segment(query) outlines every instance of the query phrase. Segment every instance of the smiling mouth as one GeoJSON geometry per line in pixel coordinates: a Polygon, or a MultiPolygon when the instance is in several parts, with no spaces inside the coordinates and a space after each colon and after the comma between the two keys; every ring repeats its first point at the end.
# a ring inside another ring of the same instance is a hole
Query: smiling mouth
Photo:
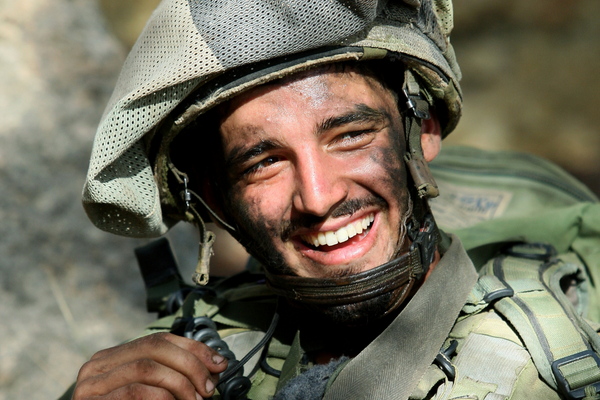
{"type": "Polygon", "coordinates": [[[317,248],[321,246],[333,246],[345,242],[356,235],[360,235],[364,232],[366,234],[370,228],[371,225],[374,220],[374,212],[362,218],[352,222],[341,228],[335,231],[319,232],[315,234],[311,234],[301,235],[300,238],[304,243],[311,247],[317,248]]]}

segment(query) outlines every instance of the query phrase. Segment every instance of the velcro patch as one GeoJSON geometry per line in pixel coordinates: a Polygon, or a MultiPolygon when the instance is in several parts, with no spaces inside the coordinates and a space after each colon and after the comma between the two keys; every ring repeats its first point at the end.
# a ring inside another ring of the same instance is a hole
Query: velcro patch
{"type": "Polygon", "coordinates": [[[504,213],[513,196],[512,192],[483,188],[476,188],[465,186],[459,186],[441,182],[437,182],[441,193],[439,197],[430,200],[430,205],[437,223],[443,228],[457,229],[469,227],[483,221],[499,217],[504,213]]]}

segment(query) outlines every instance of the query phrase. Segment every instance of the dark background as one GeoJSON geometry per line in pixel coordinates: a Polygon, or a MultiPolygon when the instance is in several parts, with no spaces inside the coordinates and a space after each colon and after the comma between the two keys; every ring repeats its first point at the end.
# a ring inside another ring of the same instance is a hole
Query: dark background
{"type": "MultiPolygon", "coordinates": [[[[145,294],[133,255],[133,248],[146,241],[115,237],[93,228],[80,206],[80,196],[95,129],[127,52],[156,4],[157,0],[0,0],[0,322],[0,399],[51,399],[59,396],[74,379],[80,366],[97,350],[114,345],[141,332],[154,317],[145,313],[145,294]]],[[[466,144],[489,149],[515,149],[534,153],[554,160],[600,193],[600,112],[600,84],[597,76],[600,69],[600,3],[596,0],[489,0],[480,2],[457,0],[455,4],[455,30],[452,40],[463,72],[464,116],[458,128],[443,145],[466,144]]],[[[183,268],[189,271],[194,266],[195,248],[194,230],[182,225],[170,234],[183,268]]],[[[224,261],[228,266],[241,261],[224,261]]]]}

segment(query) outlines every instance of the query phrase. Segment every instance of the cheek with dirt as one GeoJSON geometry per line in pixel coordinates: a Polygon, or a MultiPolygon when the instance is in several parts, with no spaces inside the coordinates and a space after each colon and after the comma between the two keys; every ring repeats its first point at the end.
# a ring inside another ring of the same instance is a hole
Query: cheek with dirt
{"type": "MultiPolygon", "coordinates": [[[[402,132],[397,129],[390,129],[390,140],[391,146],[382,148],[377,152],[371,155],[371,161],[384,173],[378,174],[379,184],[391,195],[390,199],[395,199],[398,210],[396,210],[399,216],[404,216],[409,207],[408,176],[403,159],[404,149],[402,132]]],[[[401,225],[399,229],[401,233],[396,244],[397,251],[401,252],[401,248],[404,241],[403,222],[399,221],[401,225]]]]}
{"type": "Polygon", "coordinates": [[[233,218],[237,223],[237,227],[240,239],[247,251],[254,257],[262,263],[270,270],[276,273],[288,274],[292,271],[286,266],[283,256],[275,247],[274,242],[280,235],[281,230],[277,221],[267,218],[260,210],[260,199],[253,198],[249,201],[242,200],[240,196],[235,196],[235,192],[240,193],[233,187],[228,196],[228,207],[233,218]]]}
{"type": "Polygon", "coordinates": [[[393,127],[390,131],[390,136],[389,140],[391,145],[388,147],[382,148],[377,152],[371,155],[371,161],[378,166],[383,173],[379,177],[382,181],[383,186],[387,188],[391,193],[393,198],[398,199],[398,203],[402,209],[398,211],[403,213],[407,207],[407,200],[408,196],[407,187],[407,174],[403,157],[405,147],[402,142],[403,135],[397,127],[393,127]]]}

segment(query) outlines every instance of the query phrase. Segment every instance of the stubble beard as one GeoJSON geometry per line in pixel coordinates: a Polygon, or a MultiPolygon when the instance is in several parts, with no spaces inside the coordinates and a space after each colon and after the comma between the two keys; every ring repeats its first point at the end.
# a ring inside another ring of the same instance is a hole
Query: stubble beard
{"type": "MultiPolygon", "coordinates": [[[[316,223],[315,218],[309,216],[287,221],[276,225],[273,220],[268,222],[264,216],[257,218],[251,218],[251,213],[248,207],[236,207],[236,218],[239,223],[238,228],[241,236],[249,239],[246,245],[248,252],[261,262],[272,273],[284,275],[297,275],[292,267],[287,264],[283,255],[274,245],[274,240],[282,238],[289,238],[292,232],[299,227],[309,227],[316,223]]],[[[390,306],[395,300],[394,290],[380,295],[373,298],[356,303],[341,305],[320,307],[310,306],[302,304],[294,304],[322,315],[327,320],[336,325],[357,326],[364,326],[388,313],[390,306]]],[[[362,199],[354,199],[340,204],[332,214],[339,216],[352,214],[363,208],[374,205],[387,208],[387,204],[382,198],[375,196],[362,199]]],[[[406,190],[406,200],[399,204],[405,204],[400,223],[396,250],[389,261],[393,260],[406,251],[408,244],[406,239],[407,223],[412,213],[412,202],[406,190]]],[[[336,278],[353,274],[360,271],[362,265],[340,271],[332,271],[329,277],[336,278]]]]}

